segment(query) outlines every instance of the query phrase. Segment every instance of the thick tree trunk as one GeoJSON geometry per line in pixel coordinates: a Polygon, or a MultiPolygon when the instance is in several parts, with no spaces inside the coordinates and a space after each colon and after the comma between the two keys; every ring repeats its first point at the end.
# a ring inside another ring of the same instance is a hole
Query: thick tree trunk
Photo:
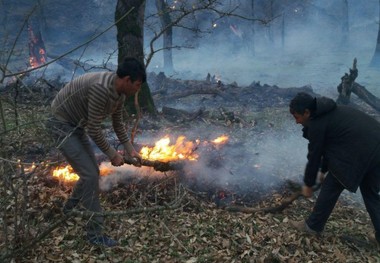
{"type": "Polygon", "coordinates": [[[342,9],[343,16],[341,28],[341,34],[342,32],[341,41],[341,48],[349,48],[349,19],[348,4],[348,0],[343,0],[343,11],[342,9]]]}
{"type": "Polygon", "coordinates": [[[127,12],[133,8],[132,12],[125,18],[121,22],[117,24],[117,37],[119,54],[118,57],[118,61],[119,63],[125,58],[123,57],[132,56],[143,62],[144,61],[143,44],[143,29],[144,21],[145,1],[141,0],[118,0],[116,8],[115,16],[115,20],[119,19],[127,12]]]}
{"type": "MultiPolygon", "coordinates": [[[[379,24],[377,40],[376,48],[370,64],[371,67],[380,67],[380,24],[379,24]]],[[[380,17],[380,0],[379,1],[379,19],[380,17]]]]}
{"type": "MultiPolygon", "coordinates": [[[[251,24],[250,40],[250,44],[249,48],[250,54],[255,55],[255,21],[252,21],[251,24]]],[[[255,16],[255,0],[251,0],[251,13],[253,19],[255,16]]]]}
{"type": "MultiPolygon", "coordinates": [[[[144,63],[144,56],[143,45],[144,41],[143,36],[144,23],[145,1],[143,0],[118,0],[115,13],[115,19],[116,21],[121,18],[124,14],[133,8],[132,12],[119,23],[117,25],[117,37],[119,54],[118,55],[118,60],[119,64],[125,57],[134,57],[144,63]]],[[[147,82],[142,87],[139,96],[139,104],[143,111],[154,113],[156,112],[155,106],[147,82]]],[[[127,100],[127,106],[130,111],[137,112],[134,105],[134,100],[133,97],[127,100]]]]}
{"type": "Polygon", "coordinates": [[[164,70],[167,75],[171,75],[174,71],[172,55],[172,48],[173,44],[172,43],[173,31],[171,26],[167,26],[172,23],[169,11],[169,8],[165,0],[156,0],[156,6],[160,17],[161,27],[162,25],[162,30],[164,30],[163,37],[163,44],[164,66],[164,70]]]}

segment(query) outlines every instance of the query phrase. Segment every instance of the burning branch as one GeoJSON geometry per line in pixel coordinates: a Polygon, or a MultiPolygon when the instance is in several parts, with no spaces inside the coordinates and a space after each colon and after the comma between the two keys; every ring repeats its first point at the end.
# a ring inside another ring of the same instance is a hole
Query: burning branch
{"type": "MultiPolygon", "coordinates": [[[[212,149],[218,149],[219,146],[225,144],[228,140],[228,136],[223,135],[211,141],[205,141],[201,144],[199,140],[194,141],[187,141],[185,136],[178,137],[175,144],[171,145],[169,137],[167,136],[156,142],[154,147],[145,146],[141,148],[140,153],[142,157],[141,166],[152,167],[156,171],[162,172],[182,170],[187,163],[196,161],[200,156],[195,151],[200,147],[212,147],[212,149]]],[[[53,177],[57,178],[64,181],[71,182],[77,181],[79,177],[69,164],[65,167],[58,167],[53,170],[53,177]]],[[[101,167],[100,170],[100,175],[107,175],[112,173],[112,169],[101,167]]],[[[132,165],[136,162],[126,157],[125,156],[124,163],[132,165]]]]}
{"type": "MultiPolygon", "coordinates": [[[[176,161],[178,162],[164,162],[156,160],[154,161],[149,160],[145,159],[142,159],[141,164],[143,166],[152,167],[155,169],[154,170],[163,172],[167,171],[180,170],[183,168],[184,164],[184,162],[176,161]]],[[[129,160],[125,159],[124,162],[127,164],[134,164],[129,160]]]]}

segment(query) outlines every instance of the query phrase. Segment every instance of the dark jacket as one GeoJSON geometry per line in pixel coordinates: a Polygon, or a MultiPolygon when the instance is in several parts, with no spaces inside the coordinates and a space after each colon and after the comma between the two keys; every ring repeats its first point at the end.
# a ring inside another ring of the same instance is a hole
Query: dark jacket
{"type": "Polygon", "coordinates": [[[360,184],[365,174],[372,168],[380,163],[380,123],[370,116],[358,110],[348,106],[337,105],[332,99],[322,97],[317,99],[317,104],[316,111],[312,116],[306,127],[304,127],[304,137],[309,140],[307,157],[308,161],[305,171],[304,181],[307,186],[314,186],[318,171],[321,166],[322,159],[326,164],[328,169],[347,190],[355,192],[360,184]]]}

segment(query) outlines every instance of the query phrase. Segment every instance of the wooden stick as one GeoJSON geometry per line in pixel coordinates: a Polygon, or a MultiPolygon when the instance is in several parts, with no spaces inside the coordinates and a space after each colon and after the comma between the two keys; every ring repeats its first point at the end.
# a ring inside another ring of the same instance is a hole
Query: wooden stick
{"type": "MultiPolygon", "coordinates": [[[[302,188],[300,185],[299,190],[298,190],[293,193],[289,197],[282,201],[280,205],[271,207],[255,208],[251,207],[233,206],[229,206],[224,209],[231,212],[256,213],[258,212],[269,213],[277,213],[281,212],[291,204],[297,199],[302,196],[303,196],[302,192],[302,188]]],[[[314,192],[318,190],[321,186],[321,184],[315,184],[317,185],[313,186],[313,190],[314,192]]],[[[291,187],[295,187],[294,183],[291,187]]]]}
{"type": "MultiPolygon", "coordinates": [[[[157,171],[166,172],[164,171],[180,170],[183,168],[185,163],[180,161],[172,162],[164,162],[155,160],[155,161],[144,159],[141,160],[141,165],[144,166],[152,167],[157,171]]],[[[123,161],[128,164],[133,164],[130,160],[126,159],[123,161]]]]}

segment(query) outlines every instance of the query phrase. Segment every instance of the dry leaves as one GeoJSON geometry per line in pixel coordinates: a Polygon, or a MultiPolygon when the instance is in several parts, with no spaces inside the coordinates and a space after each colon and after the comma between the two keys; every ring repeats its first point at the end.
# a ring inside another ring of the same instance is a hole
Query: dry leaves
{"type": "MultiPolygon", "coordinates": [[[[300,220],[307,217],[316,199],[308,200],[300,198],[279,214],[246,214],[229,212],[216,206],[209,193],[203,190],[210,187],[204,184],[202,190],[190,188],[185,180],[174,175],[154,180],[129,181],[124,185],[115,186],[111,191],[101,195],[102,205],[105,211],[124,211],[137,208],[161,206],[176,201],[180,202],[179,208],[107,217],[105,225],[107,234],[119,241],[120,246],[113,248],[106,248],[89,245],[85,240],[83,228],[85,221],[79,217],[70,218],[29,249],[21,250],[17,257],[17,262],[89,262],[93,263],[114,262],[185,262],[189,263],[202,262],[360,262],[380,262],[379,252],[371,243],[369,235],[373,230],[372,225],[363,205],[345,195],[341,197],[326,227],[325,235],[321,238],[310,236],[297,232],[289,226],[289,220],[300,220]]],[[[52,182],[44,171],[39,171],[38,175],[29,181],[28,190],[29,206],[24,217],[29,225],[27,236],[33,239],[62,218],[61,208],[72,187],[52,182]]],[[[255,134],[259,140],[266,137],[266,130],[281,126],[284,113],[288,114],[287,110],[275,113],[272,119],[267,112],[256,124],[258,114],[247,111],[243,117],[251,117],[245,123],[255,122],[255,126],[244,125],[253,131],[245,133],[240,124],[232,133],[236,140],[255,134]]],[[[280,204],[284,197],[284,191],[275,191],[263,193],[259,191],[251,195],[246,195],[240,201],[251,199],[250,206],[259,208],[280,204]]],[[[217,120],[204,117],[205,129],[220,130],[224,125],[224,119],[217,124],[217,120]],[[210,128],[210,122],[216,126],[210,128]]],[[[10,231],[15,231],[11,224],[18,221],[11,212],[7,218],[10,231]]],[[[4,250],[5,239],[2,231],[0,237],[0,251],[4,250]]],[[[15,203],[11,200],[5,211],[10,213],[15,203]]],[[[289,167],[278,167],[278,174],[284,174],[289,167]]],[[[247,189],[255,188],[255,181],[248,181],[247,189]]],[[[182,130],[181,124],[176,124],[172,129],[182,130]]],[[[252,156],[257,153],[252,149],[252,156]]]]}
{"type": "MultiPolygon", "coordinates": [[[[379,253],[366,240],[366,234],[372,231],[371,223],[362,205],[347,205],[345,198],[338,203],[328,224],[324,238],[319,238],[299,233],[289,227],[288,221],[301,219],[310,208],[310,201],[300,199],[280,214],[249,214],[231,213],[216,207],[214,203],[204,199],[192,192],[187,192],[180,208],[150,213],[141,213],[128,216],[106,218],[107,233],[118,240],[121,245],[115,248],[105,248],[92,246],[83,240],[83,219],[73,218],[53,232],[22,257],[22,262],[164,262],[327,262],[375,262],[379,260],[379,253]],[[340,238],[344,232],[364,242],[356,244],[354,239],[349,242],[340,238]]],[[[44,207],[48,205],[52,210],[57,211],[52,201],[54,197],[64,195],[68,190],[58,186],[46,189],[49,195],[38,195],[44,207]],[[50,195],[50,203],[46,197],[50,195]]],[[[161,187],[161,191],[156,198],[168,200],[176,198],[174,186],[168,179],[166,187],[161,187]]],[[[107,210],[124,210],[131,207],[125,207],[122,200],[115,204],[108,203],[103,195],[103,207],[107,210]]],[[[282,201],[278,195],[273,195],[273,198],[261,202],[260,206],[271,205],[282,201]]],[[[56,221],[61,215],[58,211],[50,218],[41,219],[47,224],[56,221]]],[[[119,192],[129,191],[129,187],[119,187],[113,191],[119,192]]],[[[128,203],[136,205],[141,201],[137,197],[128,203]]],[[[154,188],[156,184],[150,183],[144,186],[154,188]]],[[[106,194],[113,196],[112,192],[106,194]]]]}

